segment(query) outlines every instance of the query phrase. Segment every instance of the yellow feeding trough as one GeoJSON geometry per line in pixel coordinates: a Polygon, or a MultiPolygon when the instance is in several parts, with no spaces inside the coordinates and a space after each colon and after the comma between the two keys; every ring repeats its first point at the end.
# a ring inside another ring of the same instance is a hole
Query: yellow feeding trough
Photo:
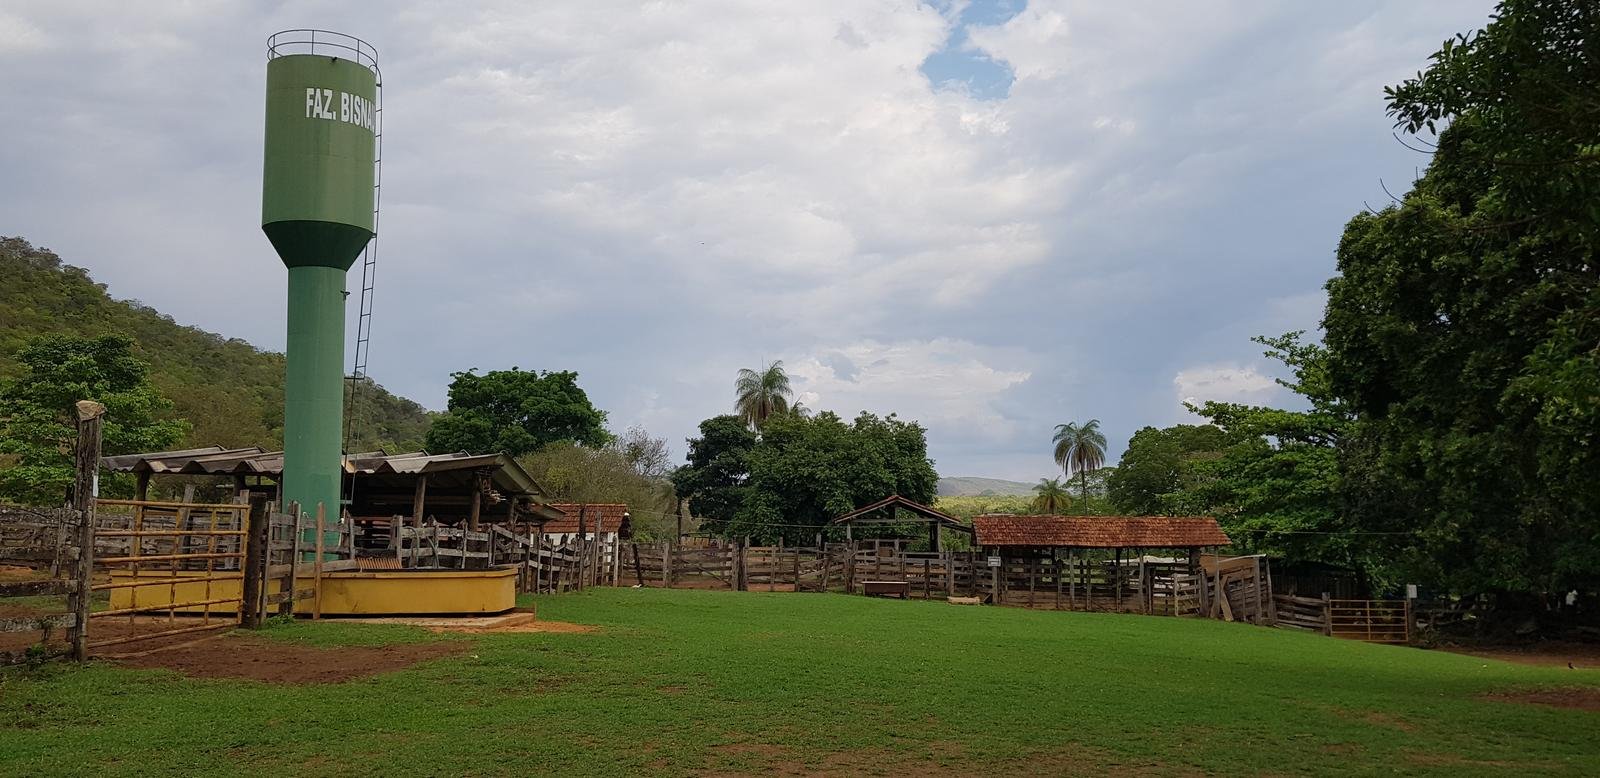
{"type": "MultiPolygon", "coordinates": [[[[322,615],[370,615],[485,614],[506,612],[515,607],[516,570],[512,568],[481,570],[423,569],[413,570],[345,571],[322,574],[320,601],[322,615]]],[[[297,602],[296,613],[311,613],[313,603],[309,600],[297,602]]]]}
{"type": "MultiPolygon", "coordinates": [[[[507,612],[515,607],[516,570],[512,567],[481,570],[425,569],[323,572],[319,590],[321,616],[493,614],[507,612]]],[[[240,598],[243,584],[242,573],[211,573],[211,581],[181,580],[169,586],[143,586],[135,588],[113,588],[110,609],[119,610],[136,607],[158,609],[168,604],[179,603],[178,611],[198,613],[206,609],[182,604],[240,598]]],[[[145,582],[174,576],[171,571],[138,571],[137,579],[145,582]]],[[[310,598],[296,602],[296,614],[311,614],[318,603],[310,598]]],[[[127,583],[136,579],[133,572],[121,570],[112,572],[112,583],[127,583]]],[[[236,603],[208,606],[212,614],[238,613],[236,603]]],[[[267,595],[281,591],[281,580],[266,580],[267,595]]],[[[296,587],[311,584],[303,578],[296,587]]],[[[197,574],[180,571],[178,576],[197,574]]]]}

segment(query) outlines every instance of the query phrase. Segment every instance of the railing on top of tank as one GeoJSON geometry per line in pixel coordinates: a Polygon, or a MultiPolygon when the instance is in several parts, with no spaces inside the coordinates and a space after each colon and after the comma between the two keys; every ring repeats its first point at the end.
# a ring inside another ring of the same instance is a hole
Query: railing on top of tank
{"type": "Polygon", "coordinates": [[[380,74],[376,49],[370,44],[356,37],[328,30],[306,28],[283,30],[269,36],[267,48],[269,59],[294,54],[316,54],[321,53],[346,59],[367,67],[380,74]]]}

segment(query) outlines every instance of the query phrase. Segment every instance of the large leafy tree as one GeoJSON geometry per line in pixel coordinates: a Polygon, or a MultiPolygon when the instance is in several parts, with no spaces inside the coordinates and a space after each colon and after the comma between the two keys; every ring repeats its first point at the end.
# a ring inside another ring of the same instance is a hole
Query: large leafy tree
{"type": "Polygon", "coordinates": [[[437,452],[502,453],[520,457],[551,444],[564,441],[593,446],[605,445],[611,438],[604,428],[606,414],[595,407],[577,383],[577,373],[569,371],[523,371],[515,367],[509,370],[493,371],[480,375],[472,371],[452,373],[447,412],[435,419],[426,436],[427,449],[437,452]]]}
{"type": "Polygon", "coordinates": [[[1162,515],[1172,513],[1174,495],[1186,488],[1196,485],[1198,478],[1195,468],[1196,462],[1216,458],[1228,444],[1228,435],[1214,424],[1178,425],[1166,428],[1144,427],[1132,436],[1118,464],[1107,476],[1107,492],[1112,505],[1120,512],[1131,515],[1162,515]]]}
{"type": "Polygon", "coordinates": [[[148,365],[133,353],[133,340],[123,335],[107,335],[91,338],[57,335],[35,337],[14,356],[23,369],[18,377],[0,385],[0,500],[47,505],[62,503],[75,476],[70,454],[76,434],[73,409],[78,400],[94,400],[107,406],[102,429],[104,454],[111,455],[168,449],[182,439],[188,428],[186,422],[166,418],[173,406],[149,381],[148,365]]]}
{"type": "Polygon", "coordinates": [[[678,496],[689,501],[690,510],[698,517],[708,520],[711,529],[725,531],[744,502],[745,483],[749,476],[749,458],[758,441],[755,434],[740,416],[724,415],[702,421],[699,426],[700,437],[688,439],[687,464],[674,471],[671,478],[678,496]]]}
{"type": "Polygon", "coordinates": [[[1106,440],[1099,428],[1099,420],[1092,419],[1082,424],[1071,422],[1057,425],[1053,438],[1054,448],[1054,459],[1069,479],[1075,474],[1079,476],[1081,497],[1086,504],[1089,498],[1088,475],[1090,471],[1098,470],[1104,463],[1106,440]]]}
{"type": "Polygon", "coordinates": [[[780,359],[758,371],[746,368],[739,371],[735,384],[737,414],[753,429],[760,429],[771,416],[789,413],[789,398],[792,394],[790,382],[780,359]]]}
{"type": "Polygon", "coordinates": [[[682,496],[688,496],[697,515],[715,520],[711,528],[722,533],[770,542],[780,538],[809,542],[831,517],[895,493],[924,503],[933,501],[938,478],[927,455],[925,429],[912,422],[865,413],[848,423],[829,411],[810,417],[785,414],[768,417],[758,440],[737,417],[717,417],[701,424],[702,438],[690,440],[690,464],[674,475],[682,496]]]}
{"type": "Polygon", "coordinates": [[[664,441],[650,437],[642,428],[632,427],[624,436],[598,448],[562,440],[517,459],[540,485],[559,501],[577,503],[625,503],[631,514],[635,535],[642,540],[674,537],[676,530],[676,500],[672,485],[662,474],[655,449],[659,446],[664,454],[664,441]]]}
{"type": "Polygon", "coordinates": [[[1066,487],[1060,479],[1040,479],[1039,483],[1032,488],[1035,494],[1029,508],[1036,514],[1053,515],[1058,515],[1065,511],[1071,501],[1066,487]]]}
{"type": "Polygon", "coordinates": [[[1600,212],[1600,6],[1588,0],[1506,0],[1483,31],[1446,42],[1426,71],[1389,91],[1390,109],[1400,129],[1434,150],[1426,173],[1402,199],[1380,212],[1359,214],[1345,228],[1325,319],[1333,388],[1358,415],[1343,463],[1343,506],[1357,522],[1416,531],[1409,559],[1414,574],[1464,593],[1491,592],[1523,598],[1600,588],[1600,380],[1600,272],[1595,264],[1600,212]]]}
{"type": "Polygon", "coordinates": [[[1365,534],[1374,530],[1348,520],[1338,511],[1339,464],[1352,419],[1344,404],[1331,394],[1327,351],[1320,345],[1303,342],[1299,332],[1273,338],[1255,338],[1269,348],[1265,355],[1288,366],[1293,378],[1278,380],[1310,408],[1299,410],[1214,402],[1190,408],[1220,430],[1226,445],[1217,453],[1189,460],[1190,474],[1181,490],[1161,497],[1169,512],[1216,515],[1239,548],[1297,560],[1307,560],[1352,567],[1386,580],[1384,536],[1365,534]]]}

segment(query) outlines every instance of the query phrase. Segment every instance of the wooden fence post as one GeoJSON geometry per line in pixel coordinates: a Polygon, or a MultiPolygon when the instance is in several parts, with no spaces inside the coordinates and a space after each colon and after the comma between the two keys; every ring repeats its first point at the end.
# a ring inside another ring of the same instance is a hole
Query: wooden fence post
{"type": "Polygon", "coordinates": [[[1329,593],[1325,592],[1322,595],[1323,606],[1323,634],[1326,636],[1332,636],[1332,621],[1333,623],[1331,600],[1329,593]]]}
{"type": "Polygon", "coordinates": [[[670,542],[662,542],[662,576],[663,588],[672,589],[671,570],[672,546],[670,542]]]}
{"type": "Polygon", "coordinates": [[[262,493],[245,492],[250,507],[246,524],[247,531],[243,575],[242,608],[241,620],[244,627],[257,628],[261,626],[265,606],[264,595],[264,580],[267,564],[268,535],[270,520],[266,495],[262,493]]]}
{"type": "Polygon", "coordinates": [[[313,601],[313,619],[320,619],[322,594],[321,590],[325,535],[326,508],[324,504],[318,503],[316,514],[316,530],[315,557],[313,569],[313,584],[314,588],[313,601]]]}
{"type": "MultiPolygon", "coordinates": [[[[73,507],[79,518],[77,538],[79,553],[73,569],[74,586],[69,595],[69,609],[73,616],[73,623],[68,632],[71,658],[80,661],[87,659],[87,632],[90,600],[96,514],[95,507],[98,485],[98,471],[102,440],[102,424],[105,408],[101,403],[85,400],[77,402],[77,439],[75,447],[75,477],[73,495],[73,507]]],[[[140,538],[134,537],[131,542],[138,543],[140,538]]]]}

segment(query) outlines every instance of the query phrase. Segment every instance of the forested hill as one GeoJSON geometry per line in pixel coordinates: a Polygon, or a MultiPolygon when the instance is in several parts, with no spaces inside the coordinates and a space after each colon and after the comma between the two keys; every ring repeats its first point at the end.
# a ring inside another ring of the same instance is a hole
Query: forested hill
{"type": "MultiPolygon", "coordinates": [[[[276,448],[282,445],[284,355],[261,350],[240,339],[232,339],[177,323],[171,317],[136,302],[112,299],[103,285],[94,282],[85,269],[66,264],[51,251],[33,247],[25,239],[0,236],[0,379],[14,376],[19,369],[14,354],[31,336],[49,333],[89,336],[117,332],[135,338],[140,356],[151,364],[151,380],[176,404],[175,415],[192,423],[188,444],[237,446],[254,445],[276,448]]],[[[429,422],[428,412],[419,404],[392,394],[375,385],[365,387],[354,410],[355,450],[420,448],[429,422]]]]}

